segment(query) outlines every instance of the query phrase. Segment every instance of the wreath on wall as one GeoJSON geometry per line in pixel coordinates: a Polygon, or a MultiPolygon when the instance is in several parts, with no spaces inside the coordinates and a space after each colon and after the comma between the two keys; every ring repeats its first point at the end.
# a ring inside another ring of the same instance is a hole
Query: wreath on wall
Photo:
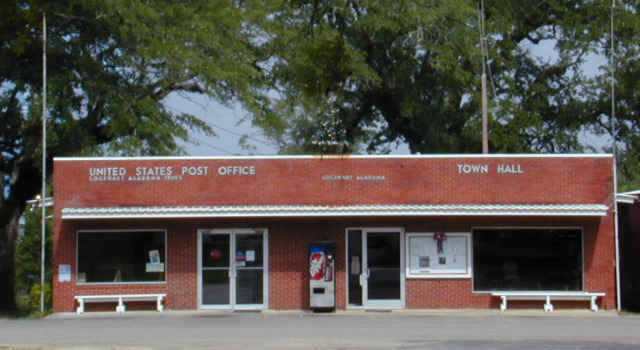
{"type": "Polygon", "coordinates": [[[435,232],[433,236],[433,239],[436,241],[437,245],[437,252],[438,254],[442,254],[443,252],[443,243],[447,238],[447,236],[445,232],[435,232]]]}

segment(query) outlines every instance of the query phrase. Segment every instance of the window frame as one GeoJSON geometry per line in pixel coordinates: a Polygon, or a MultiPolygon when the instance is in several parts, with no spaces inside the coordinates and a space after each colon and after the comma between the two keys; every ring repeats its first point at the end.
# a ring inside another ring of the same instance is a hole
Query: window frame
{"type": "Polygon", "coordinates": [[[75,274],[75,281],[77,285],[103,285],[126,284],[166,284],[168,279],[168,257],[167,253],[168,239],[168,234],[166,229],[119,229],[115,230],[111,229],[85,229],[76,231],[76,248],[75,253],[76,257],[75,274]],[[164,264],[164,280],[160,281],[142,281],[100,282],[79,282],[79,260],[80,259],[79,248],[80,239],[79,238],[81,233],[111,233],[115,234],[130,233],[136,233],[138,232],[162,232],[164,239],[164,255],[165,259],[164,264]]]}
{"type": "Polygon", "coordinates": [[[432,239],[435,232],[409,232],[405,234],[405,254],[406,260],[405,264],[406,268],[406,278],[415,279],[449,279],[454,278],[467,279],[471,279],[473,275],[472,246],[472,237],[471,232],[446,232],[447,238],[452,237],[464,237],[466,241],[465,248],[466,264],[466,268],[464,272],[460,268],[460,272],[452,272],[450,269],[445,272],[438,272],[438,269],[426,271],[414,272],[411,267],[411,238],[418,237],[427,237],[432,239]]]}

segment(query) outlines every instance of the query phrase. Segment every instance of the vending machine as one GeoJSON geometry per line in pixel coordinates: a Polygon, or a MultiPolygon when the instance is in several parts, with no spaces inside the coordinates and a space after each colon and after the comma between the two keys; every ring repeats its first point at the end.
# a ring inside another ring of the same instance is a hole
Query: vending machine
{"type": "Polygon", "coordinates": [[[315,311],[327,311],[335,309],[335,241],[317,241],[310,243],[309,249],[310,253],[309,263],[310,281],[310,308],[315,311]]]}

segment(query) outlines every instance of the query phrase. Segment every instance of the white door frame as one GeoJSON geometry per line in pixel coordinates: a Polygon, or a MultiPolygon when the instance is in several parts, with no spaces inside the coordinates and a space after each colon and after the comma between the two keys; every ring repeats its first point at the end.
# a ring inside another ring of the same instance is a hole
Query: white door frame
{"type": "Polygon", "coordinates": [[[198,240],[197,257],[198,261],[197,280],[197,301],[198,309],[212,309],[235,310],[258,310],[267,309],[269,297],[268,293],[269,289],[268,284],[269,277],[268,270],[268,229],[198,229],[198,240]],[[262,234],[263,236],[263,295],[263,304],[236,304],[236,269],[234,264],[234,260],[236,249],[236,241],[235,237],[239,234],[262,234]],[[206,305],[202,303],[203,298],[202,283],[203,280],[202,275],[203,270],[202,261],[202,238],[204,234],[220,235],[227,234],[230,236],[229,265],[229,287],[230,299],[229,304],[211,305],[206,305]]]}
{"type": "MultiPolygon", "coordinates": [[[[345,246],[348,248],[348,232],[351,230],[362,230],[362,242],[361,251],[362,249],[361,273],[359,277],[360,284],[362,288],[362,306],[354,308],[398,309],[405,307],[405,268],[404,235],[404,229],[397,227],[357,228],[351,227],[346,230],[345,246]],[[400,269],[399,273],[400,283],[400,299],[396,300],[370,300],[367,298],[368,292],[368,262],[367,239],[369,233],[394,233],[398,234],[400,254],[400,269]]],[[[349,288],[349,278],[345,280],[346,286],[345,290],[348,292],[349,288]]],[[[345,259],[348,259],[349,253],[345,248],[346,254],[345,259]]],[[[348,300],[348,294],[346,300],[348,300]]]]}

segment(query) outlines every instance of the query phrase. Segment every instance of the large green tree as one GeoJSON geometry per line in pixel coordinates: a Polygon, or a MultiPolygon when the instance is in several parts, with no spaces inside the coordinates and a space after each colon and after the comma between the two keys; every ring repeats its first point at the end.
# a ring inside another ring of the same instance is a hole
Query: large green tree
{"type": "MultiPolygon", "coordinates": [[[[609,144],[612,136],[609,80],[610,26],[612,0],[485,0],[483,13],[480,0],[412,0],[384,1],[371,0],[277,1],[267,1],[273,14],[263,26],[272,34],[265,37],[264,49],[271,54],[262,66],[272,81],[271,102],[256,114],[255,122],[286,151],[307,153],[322,152],[386,152],[397,143],[405,143],[412,153],[465,153],[481,151],[481,108],[480,79],[482,68],[480,18],[484,18],[490,107],[490,152],[495,153],[538,152],[551,153],[601,151],[602,143],[609,144]]],[[[623,170],[638,163],[638,78],[638,1],[624,0],[616,3],[619,99],[618,126],[623,170]]]]}
{"type": "Polygon", "coordinates": [[[248,85],[257,81],[251,42],[255,36],[249,21],[251,8],[243,9],[233,0],[214,0],[189,2],[166,0],[18,0],[0,2],[0,189],[0,311],[14,310],[14,258],[19,219],[25,208],[25,202],[40,192],[41,164],[41,144],[42,16],[46,12],[48,31],[47,59],[48,103],[48,123],[47,172],[51,173],[52,157],[111,154],[138,155],[166,155],[180,152],[175,138],[186,138],[190,129],[213,133],[208,126],[192,116],[172,113],[163,106],[163,101],[169,94],[177,92],[207,94],[221,101],[236,99],[250,101],[248,85]]]}

